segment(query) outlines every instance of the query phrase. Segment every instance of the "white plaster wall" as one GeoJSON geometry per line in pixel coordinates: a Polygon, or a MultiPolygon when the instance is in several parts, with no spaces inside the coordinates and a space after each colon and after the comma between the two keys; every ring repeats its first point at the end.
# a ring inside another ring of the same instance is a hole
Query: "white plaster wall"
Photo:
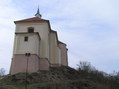
{"type": "Polygon", "coordinates": [[[34,32],[38,32],[41,38],[40,45],[40,49],[37,50],[40,50],[40,57],[43,58],[48,58],[49,60],[49,34],[48,36],[49,32],[49,27],[47,22],[40,22],[42,23],[38,22],[34,22],[32,23],[17,23],[16,26],[16,32],[27,32],[28,27],[34,27],[34,32]]]}
{"type": "Polygon", "coordinates": [[[40,40],[37,34],[33,34],[29,33],[31,34],[28,33],[26,34],[17,34],[15,38],[15,45],[14,50],[14,54],[23,54],[28,53],[35,54],[39,55],[39,50],[38,50],[40,47],[40,40]],[[24,41],[24,37],[27,36],[28,36],[28,41],[24,41]]]}
{"type": "Polygon", "coordinates": [[[50,33],[50,63],[53,64],[55,63],[55,59],[56,51],[55,45],[56,46],[55,38],[53,33],[50,33]]]}
{"type": "Polygon", "coordinates": [[[56,60],[57,64],[61,65],[61,51],[59,47],[57,45],[57,62],[56,60]]]}
{"type": "Polygon", "coordinates": [[[57,44],[56,33],[52,32],[50,34],[50,62],[51,64],[55,64],[60,65],[61,63],[61,53],[59,48],[57,44]]]}

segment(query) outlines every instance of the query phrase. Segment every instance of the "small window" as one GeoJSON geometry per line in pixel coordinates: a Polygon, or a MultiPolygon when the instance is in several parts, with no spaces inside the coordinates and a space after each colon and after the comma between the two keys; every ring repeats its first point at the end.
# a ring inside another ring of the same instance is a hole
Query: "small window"
{"type": "Polygon", "coordinates": [[[28,36],[24,37],[24,41],[28,41],[28,37],[26,37],[28,36]]]}
{"type": "Polygon", "coordinates": [[[34,32],[34,28],[33,27],[29,27],[28,29],[28,33],[33,33],[34,32]]]}

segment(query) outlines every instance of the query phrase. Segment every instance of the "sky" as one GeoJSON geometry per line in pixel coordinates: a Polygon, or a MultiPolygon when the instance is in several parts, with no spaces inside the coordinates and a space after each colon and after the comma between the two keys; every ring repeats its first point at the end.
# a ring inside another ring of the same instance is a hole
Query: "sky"
{"type": "Polygon", "coordinates": [[[0,68],[5,68],[7,74],[9,72],[11,61],[13,50],[14,34],[15,30],[15,26],[14,21],[15,21],[32,17],[34,17],[35,14],[39,4],[40,13],[42,14],[42,18],[45,19],[50,20],[50,24],[52,29],[58,32],[58,37],[59,39],[67,44],[68,52],[69,66],[75,68],[77,68],[77,63],[78,65],[80,61],[85,61],[89,62],[99,70],[104,71],[108,73],[110,73],[114,71],[119,71],[119,9],[118,11],[119,5],[118,6],[119,0],[0,0],[0,68]]]}

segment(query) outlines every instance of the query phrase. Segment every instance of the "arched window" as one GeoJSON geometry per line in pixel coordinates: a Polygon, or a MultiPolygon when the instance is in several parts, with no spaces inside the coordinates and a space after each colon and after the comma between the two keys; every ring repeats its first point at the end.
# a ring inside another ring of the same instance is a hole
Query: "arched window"
{"type": "Polygon", "coordinates": [[[28,29],[28,33],[33,33],[34,32],[34,28],[33,27],[29,27],[28,29]]]}

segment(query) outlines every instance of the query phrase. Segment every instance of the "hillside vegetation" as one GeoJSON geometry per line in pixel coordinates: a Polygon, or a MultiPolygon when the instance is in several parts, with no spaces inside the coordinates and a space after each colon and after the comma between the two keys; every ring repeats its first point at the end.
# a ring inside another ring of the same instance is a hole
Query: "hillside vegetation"
{"type": "Polygon", "coordinates": [[[112,76],[107,74],[103,72],[98,71],[90,66],[86,64],[85,67],[83,63],[83,66],[79,65],[79,68],[76,70],[72,68],[68,67],[63,67],[65,66],[60,67],[50,68],[50,70],[46,71],[40,71],[36,73],[32,73],[27,75],[27,82],[26,79],[26,75],[25,73],[21,73],[14,75],[7,75],[0,79],[0,89],[25,89],[26,83],[27,85],[27,89],[119,89],[119,80],[117,76],[112,76]]]}

